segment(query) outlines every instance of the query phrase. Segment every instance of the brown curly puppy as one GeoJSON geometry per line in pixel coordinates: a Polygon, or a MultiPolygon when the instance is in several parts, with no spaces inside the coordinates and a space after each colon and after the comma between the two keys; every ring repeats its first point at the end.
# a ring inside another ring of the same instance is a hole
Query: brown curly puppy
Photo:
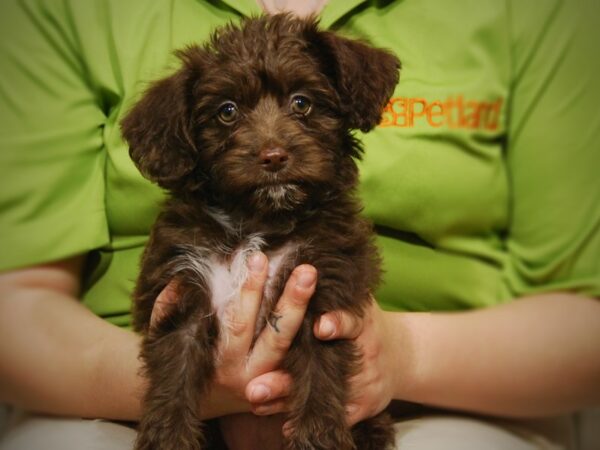
{"type": "Polygon", "coordinates": [[[294,426],[285,446],[291,450],[384,450],[392,441],[391,423],[384,414],[350,428],[345,424],[348,378],[358,370],[359,353],[351,341],[320,342],[313,336],[312,324],[323,312],[342,309],[361,316],[380,278],[379,257],[373,242],[371,225],[359,216],[361,206],[354,194],[357,178],[356,159],[363,150],[349,130],[358,129],[366,132],[378,124],[382,110],[398,81],[399,60],[388,52],[319,29],[315,21],[282,15],[254,18],[218,29],[205,46],[193,46],[177,53],[183,65],[174,75],[154,83],[121,124],[135,164],[145,176],[171,193],[151,233],[135,294],[134,323],[144,337],[141,354],[149,383],[136,446],[138,450],[187,450],[217,447],[206,439],[197,408],[215,373],[216,351],[227,303],[237,295],[244,280],[245,258],[258,249],[269,256],[271,276],[265,290],[259,327],[278,325],[268,317],[292,269],[299,264],[310,263],[318,270],[317,287],[302,326],[282,366],[293,376],[292,410],[288,418],[294,426]],[[180,297],[177,307],[150,329],[149,325],[154,300],[171,279],[176,279],[180,297]]]}

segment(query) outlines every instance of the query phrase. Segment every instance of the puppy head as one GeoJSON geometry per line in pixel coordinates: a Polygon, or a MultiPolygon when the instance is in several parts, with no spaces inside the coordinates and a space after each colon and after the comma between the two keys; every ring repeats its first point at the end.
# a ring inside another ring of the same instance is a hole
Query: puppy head
{"type": "Polygon", "coordinates": [[[352,188],[356,181],[356,166],[352,158],[360,156],[360,148],[349,132],[353,129],[370,130],[379,122],[382,110],[398,81],[399,61],[388,52],[318,29],[316,21],[297,19],[287,15],[247,19],[239,26],[229,25],[218,29],[204,47],[192,46],[177,53],[183,66],[171,76],[155,83],[122,121],[123,136],[129,144],[131,157],[144,175],[175,194],[196,193],[223,206],[241,204],[265,212],[293,210],[326,196],[352,188]]]}

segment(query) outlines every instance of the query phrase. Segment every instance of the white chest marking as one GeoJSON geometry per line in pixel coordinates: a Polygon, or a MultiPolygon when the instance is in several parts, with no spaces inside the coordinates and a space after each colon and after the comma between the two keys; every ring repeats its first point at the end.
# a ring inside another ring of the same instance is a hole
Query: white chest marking
{"type": "MultiPolygon", "coordinates": [[[[233,300],[239,300],[242,287],[248,276],[247,259],[253,253],[260,250],[265,246],[265,242],[260,235],[253,235],[242,245],[233,251],[231,258],[227,259],[223,258],[203,247],[186,246],[181,248],[182,252],[178,259],[174,272],[192,271],[195,277],[206,280],[211,293],[211,302],[221,324],[227,325],[229,315],[227,309],[232,305],[238,304],[233,300]]],[[[275,251],[267,252],[269,264],[267,281],[264,288],[264,297],[270,300],[278,293],[273,292],[274,282],[285,260],[297,250],[297,245],[293,243],[288,243],[275,251]]],[[[264,317],[268,312],[265,307],[261,307],[260,316],[264,317]]],[[[263,302],[263,306],[271,302],[263,302]]],[[[257,325],[263,321],[259,320],[257,325]]]]}
{"type": "Polygon", "coordinates": [[[209,271],[207,278],[211,293],[211,300],[214,310],[223,324],[226,317],[227,307],[231,304],[232,300],[238,299],[243,285],[248,276],[247,259],[253,253],[260,250],[265,244],[261,236],[256,235],[250,237],[245,244],[234,250],[230,261],[218,258],[216,255],[212,255],[209,260],[209,271]]]}
{"type": "MultiPolygon", "coordinates": [[[[227,309],[231,304],[236,305],[232,301],[239,300],[241,289],[248,276],[247,259],[253,252],[260,250],[255,241],[236,250],[230,265],[226,262],[213,260],[211,264],[211,271],[209,282],[211,289],[213,307],[223,325],[227,323],[227,309]]],[[[268,274],[264,289],[264,297],[270,299],[276,294],[272,291],[275,280],[286,258],[296,250],[297,245],[288,243],[276,251],[266,253],[269,261],[268,274]]],[[[267,312],[261,307],[260,316],[264,316],[267,312]]],[[[263,302],[264,306],[270,302],[263,302]]],[[[261,239],[260,244],[265,244],[261,239]]]]}

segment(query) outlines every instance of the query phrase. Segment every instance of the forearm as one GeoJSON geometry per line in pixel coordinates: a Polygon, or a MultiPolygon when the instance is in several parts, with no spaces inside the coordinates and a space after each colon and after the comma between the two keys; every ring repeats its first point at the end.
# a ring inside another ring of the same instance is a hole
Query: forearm
{"type": "MultiPolygon", "coordinates": [[[[0,403],[7,402],[31,410],[61,415],[122,420],[136,420],[140,417],[142,400],[147,387],[139,357],[141,338],[134,333],[114,326],[94,315],[77,300],[82,257],[74,257],[66,260],[0,274],[0,403]]],[[[250,271],[251,275],[243,286],[238,306],[230,309],[230,323],[238,324],[231,335],[222,339],[228,343],[209,393],[201,399],[202,419],[249,411],[251,406],[246,399],[246,388],[249,381],[261,375],[273,380],[288,380],[284,374],[271,373],[281,362],[303,320],[308,302],[315,288],[316,273],[313,267],[301,266],[294,270],[276,307],[280,313],[283,333],[268,327],[254,340],[255,323],[268,270],[266,258],[263,254],[261,267],[250,271]]],[[[283,395],[286,389],[274,389],[269,395],[283,395]]],[[[163,301],[169,304],[169,291],[165,289],[163,301]]]]}
{"type": "Polygon", "coordinates": [[[97,317],[73,298],[64,293],[37,287],[26,287],[3,292],[0,304],[0,400],[32,410],[55,414],[130,420],[134,420],[139,416],[141,394],[144,388],[144,381],[139,375],[139,338],[133,333],[114,326],[97,317]]]}
{"type": "Polygon", "coordinates": [[[395,396],[400,399],[450,408],[517,417],[562,414],[600,401],[600,301],[568,294],[546,294],[520,299],[503,306],[463,313],[389,313],[393,328],[404,331],[394,334],[398,351],[398,361],[402,366],[395,384],[398,388],[395,396]]]}

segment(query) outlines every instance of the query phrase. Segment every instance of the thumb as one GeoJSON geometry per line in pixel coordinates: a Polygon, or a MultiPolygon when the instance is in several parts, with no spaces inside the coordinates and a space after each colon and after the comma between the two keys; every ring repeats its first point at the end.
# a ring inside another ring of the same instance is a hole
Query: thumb
{"type": "Polygon", "coordinates": [[[159,294],[153,306],[150,322],[150,328],[154,327],[158,323],[166,317],[167,317],[177,304],[178,300],[178,295],[177,291],[178,285],[176,281],[172,280],[167,285],[159,294]]]}
{"type": "Polygon", "coordinates": [[[363,329],[363,319],[344,311],[333,311],[324,314],[317,319],[314,326],[314,333],[317,338],[322,340],[343,339],[356,339],[361,333],[363,329]]]}

